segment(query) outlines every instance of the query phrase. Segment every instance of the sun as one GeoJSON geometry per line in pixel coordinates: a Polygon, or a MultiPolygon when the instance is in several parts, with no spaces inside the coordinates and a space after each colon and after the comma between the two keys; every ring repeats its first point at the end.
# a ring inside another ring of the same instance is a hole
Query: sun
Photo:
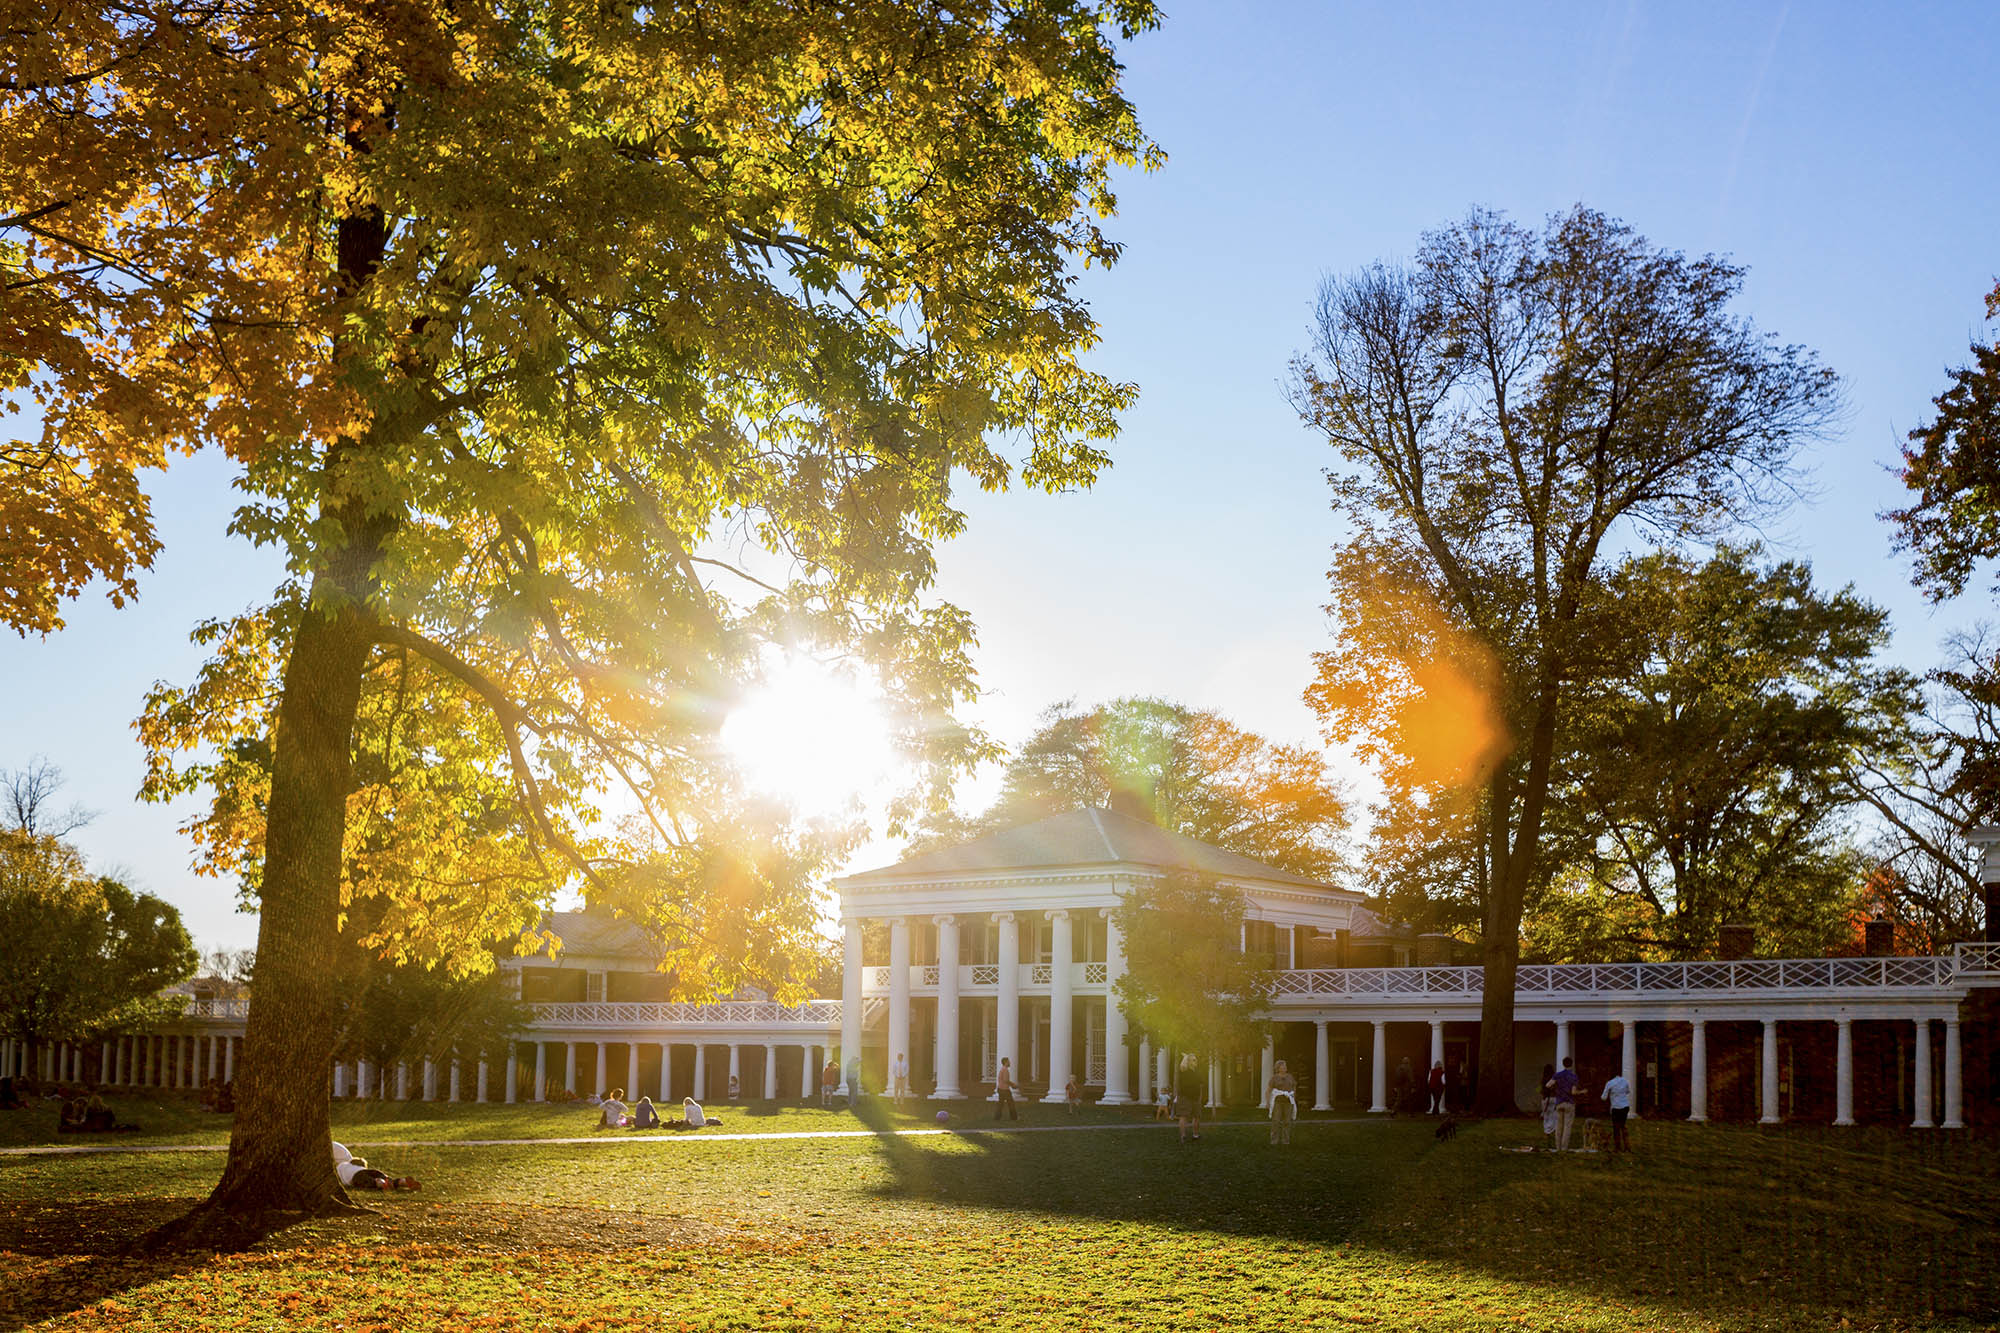
{"type": "Polygon", "coordinates": [[[723,746],[754,791],[783,800],[801,815],[831,815],[864,805],[870,796],[892,781],[897,764],[887,717],[878,699],[861,682],[810,659],[784,658],[726,717],[719,735],[723,746]]]}

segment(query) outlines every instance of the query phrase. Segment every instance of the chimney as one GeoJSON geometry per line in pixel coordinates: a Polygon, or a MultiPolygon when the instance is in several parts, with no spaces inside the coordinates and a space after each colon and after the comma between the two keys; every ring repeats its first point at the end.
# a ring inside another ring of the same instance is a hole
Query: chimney
{"type": "Polygon", "coordinates": [[[1989,942],[2000,942],[2000,824],[1979,824],[1967,830],[1967,839],[1971,846],[1982,853],[1979,878],[1984,910],[1984,939],[1989,942]]]}
{"type": "Polygon", "coordinates": [[[1884,957],[1892,955],[1894,951],[1894,922],[1885,920],[1870,920],[1864,923],[1864,944],[1866,957],[1884,957]]]}
{"type": "Polygon", "coordinates": [[[1748,925],[1731,924],[1721,926],[1718,931],[1717,956],[1723,960],[1739,960],[1752,958],[1754,951],[1754,928],[1748,925]]]}
{"type": "Polygon", "coordinates": [[[1109,796],[1108,809],[1113,813],[1150,823],[1156,822],[1155,813],[1150,795],[1137,786],[1120,783],[1113,786],[1109,796]]]}

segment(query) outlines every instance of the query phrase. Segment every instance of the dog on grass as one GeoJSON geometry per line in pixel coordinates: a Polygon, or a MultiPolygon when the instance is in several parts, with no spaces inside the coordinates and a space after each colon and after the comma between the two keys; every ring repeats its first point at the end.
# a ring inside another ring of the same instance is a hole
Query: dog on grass
{"type": "Polygon", "coordinates": [[[1441,1143],[1455,1139],[1459,1131],[1459,1124],[1456,1119],[1447,1117],[1437,1128],[1435,1132],[1435,1139],[1441,1143]]]}

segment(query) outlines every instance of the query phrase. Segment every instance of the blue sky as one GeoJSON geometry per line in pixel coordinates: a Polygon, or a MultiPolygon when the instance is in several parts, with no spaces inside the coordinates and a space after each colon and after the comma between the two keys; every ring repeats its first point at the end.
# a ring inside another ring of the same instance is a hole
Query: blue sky
{"type": "MultiPolygon", "coordinates": [[[[1982,299],[2000,273],[1990,128],[1992,71],[2000,66],[2000,10],[1990,5],[1183,5],[1129,50],[1129,89],[1170,164],[1124,183],[1113,233],[1128,246],[1123,263],[1084,280],[1105,334],[1098,365],[1143,387],[1105,479],[1089,494],[969,496],[970,530],[941,553],[940,594],[971,609],[981,628],[982,721],[1016,741],[1050,700],[1154,692],[1222,711],[1280,740],[1312,742],[1314,724],[1298,698],[1326,636],[1324,572],[1337,531],[1320,474],[1326,454],[1283,402],[1281,387],[1321,275],[1412,253],[1421,232],[1483,204],[1531,221],[1581,201],[1622,218],[1665,247],[1727,253],[1750,270],[1739,309],[1767,329],[1814,348],[1844,376],[1849,409],[1841,429],[1806,460],[1816,494],[1766,531],[1779,553],[1810,559],[1823,584],[1851,583],[1893,612],[1900,660],[1924,667],[1944,634],[1985,614],[1989,591],[1934,610],[1914,593],[1877,512],[1897,502],[1895,448],[1984,326],[1982,299]]],[[[176,901],[202,944],[251,944],[255,919],[234,913],[233,888],[191,876],[175,810],[134,804],[142,761],[129,724],[154,678],[186,681],[199,657],[185,637],[195,620],[248,606],[274,581],[275,560],[220,537],[232,505],[225,466],[204,457],[158,480],[155,505],[168,549],[132,608],[85,600],[50,640],[0,640],[0,768],[46,753],[70,774],[69,795],[104,812],[78,839],[90,856],[176,901]]]]}

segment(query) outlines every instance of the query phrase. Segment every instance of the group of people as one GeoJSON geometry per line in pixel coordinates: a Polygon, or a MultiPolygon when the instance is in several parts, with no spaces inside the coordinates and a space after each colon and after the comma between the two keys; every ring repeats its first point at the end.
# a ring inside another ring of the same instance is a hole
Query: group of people
{"type": "Polygon", "coordinates": [[[60,1133],[105,1133],[136,1130],[137,1126],[119,1125],[113,1112],[98,1093],[80,1094],[63,1099],[59,1112],[58,1129],[60,1133]]]}
{"type": "Polygon", "coordinates": [[[615,1089],[598,1103],[599,1111],[598,1128],[626,1128],[636,1130],[666,1129],[683,1130],[720,1126],[721,1120],[708,1112],[691,1096],[683,1098],[681,1117],[663,1118],[649,1096],[642,1095],[633,1106],[628,1107],[624,1101],[625,1089],[615,1089]]]}
{"type": "Polygon", "coordinates": [[[222,1081],[210,1077],[202,1088],[201,1109],[210,1112],[229,1114],[234,1112],[233,1081],[222,1081]]]}
{"type": "MultiPolygon", "coordinates": [[[[1578,1100],[1590,1096],[1575,1069],[1573,1057],[1564,1056],[1559,1071],[1552,1065],[1544,1065],[1542,1084],[1542,1124],[1546,1149],[1556,1152],[1569,1151],[1578,1100]]],[[[1609,1109],[1612,1132],[1612,1152],[1630,1151],[1628,1124],[1633,1090],[1630,1081],[1618,1072],[1606,1082],[1600,1095],[1609,1109]]]]}

